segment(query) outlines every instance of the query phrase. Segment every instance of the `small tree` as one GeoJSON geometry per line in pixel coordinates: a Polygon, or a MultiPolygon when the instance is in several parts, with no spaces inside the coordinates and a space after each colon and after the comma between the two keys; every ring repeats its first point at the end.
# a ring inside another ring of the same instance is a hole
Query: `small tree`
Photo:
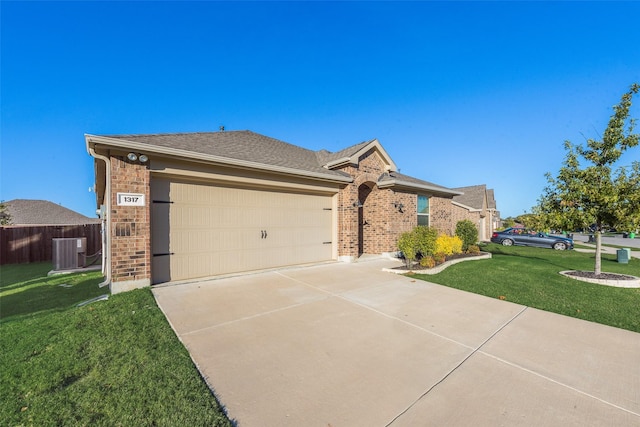
{"type": "Polygon", "coordinates": [[[511,217],[507,217],[507,218],[502,220],[502,224],[504,228],[514,227],[516,223],[516,222],[515,218],[511,217]]]}
{"type": "Polygon", "coordinates": [[[413,231],[409,231],[401,234],[398,240],[397,247],[401,251],[406,263],[406,267],[410,268],[417,256],[418,250],[417,235],[413,231]]]}
{"type": "Polygon", "coordinates": [[[628,174],[625,167],[621,167],[612,176],[612,167],[626,150],[638,145],[640,135],[633,133],[636,120],[629,117],[632,98],[640,89],[640,85],[634,83],[628,92],[623,95],[619,104],[613,107],[614,113],[611,117],[601,140],[588,139],[585,146],[565,142],[566,158],[556,178],[547,173],[548,184],[534,209],[534,213],[540,215],[547,227],[568,229],[585,228],[592,224],[596,225],[596,252],[594,273],[601,274],[601,228],[605,225],[628,230],[636,229],[640,223],[640,162],[634,161],[628,174]],[[591,165],[582,168],[581,160],[591,165]]]}
{"type": "Polygon", "coordinates": [[[11,215],[7,212],[7,206],[3,203],[5,202],[0,202],[0,225],[10,225],[12,220],[12,219],[11,215]]]}
{"type": "Polygon", "coordinates": [[[462,250],[466,252],[470,246],[475,245],[478,241],[478,230],[472,221],[468,220],[461,220],[456,225],[455,235],[459,237],[462,241],[462,250]]]}

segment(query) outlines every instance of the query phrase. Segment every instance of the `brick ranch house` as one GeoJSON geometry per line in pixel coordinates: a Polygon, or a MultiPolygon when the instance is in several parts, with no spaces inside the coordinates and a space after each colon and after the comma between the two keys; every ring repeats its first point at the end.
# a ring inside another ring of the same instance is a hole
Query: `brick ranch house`
{"type": "Polygon", "coordinates": [[[96,197],[105,225],[105,285],[109,284],[113,293],[160,283],[332,260],[351,262],[363,254],[395,254],[398,235],[420,224],[432,226],[445,233],[453,234],[455,227],[452,199],[462,192],[401,174],[378,140],[365,141],[334,153],[325,150],[313,151],[249,131],[107,136],[85,135],[87,150],[95,159],[96,197]]]}
{"type": "Polygon", "coordinates": [[[485,184],[472,186],[455,188],[453,189],[462,193],[453,197],[453,211],[454,223],[464,220],[469,220],[475,224],[478,230],[478,237],[480,241],[489,241],[493,231],[500,227],[500,214],[497,208],[493,189],[487,189],[485,184]]]}

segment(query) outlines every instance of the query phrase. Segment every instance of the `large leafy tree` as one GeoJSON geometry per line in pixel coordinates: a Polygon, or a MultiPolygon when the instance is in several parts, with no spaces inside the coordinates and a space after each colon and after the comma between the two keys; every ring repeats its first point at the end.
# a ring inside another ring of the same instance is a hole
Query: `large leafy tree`
{"type": "Polygon", "coordinates": [[[629,116],[633,96],[639,92],[640,85],[634,83],[623,96],[619,104],[613,107],[614,112],[603,135],[599,140],[587,139],[585,144],[575,145],[566,140],[564,145],[567,152],[565,159],[556,178],[547,172],[548,183],[534,211],[544,222],[547,227],[567,229],[585,228],[595,223],[596,239],[595,274],[601,274],[601,230],[604,225],[626,230],[636,230],[640,225],[640,162],[634,161],[630,166],[620,167],[613,171],[615,165],[625,151],[638,145],[640,135],[634,132],[635,120],[629,116]]]}

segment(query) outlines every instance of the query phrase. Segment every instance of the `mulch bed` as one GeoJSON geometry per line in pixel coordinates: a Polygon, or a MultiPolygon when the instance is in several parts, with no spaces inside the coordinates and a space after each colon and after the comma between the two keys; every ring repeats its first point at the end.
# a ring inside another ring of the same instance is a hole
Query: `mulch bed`
{"type": "Polygon", "coordinates": [[[606,280],[636,280],[636,277],[621,274],[611,273],[605,273],[595,274],[595,272],[589,271],[568,271],[564,274],[576,277],[595,279],[606,280]]]}
{"type": "MultiPolygon", "coordinates": [[[[426,267],[420,265],[419,262],[415,262],[408,268],[405,261],[402,266],[392,268],[395,270],[405,270],[409,269],[413,271],[430,270],[430,268],[426,267]]],[[[486,254],[482,253],[472,254],[468,253],[461,254],[457,254],[445,257],[445,262],[457,259],[466,258],[471,258],[481,256],[486,254]]],[[[437,264],[434,268],[436,267],[442,264],[437,264]]]]}

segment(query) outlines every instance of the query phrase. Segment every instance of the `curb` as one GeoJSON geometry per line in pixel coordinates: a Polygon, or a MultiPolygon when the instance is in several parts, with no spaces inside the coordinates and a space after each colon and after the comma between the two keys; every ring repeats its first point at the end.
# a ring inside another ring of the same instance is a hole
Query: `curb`
{"type": "Polygon", "coordinates": [[[479,260],[488,259],[492,258],[492,253],[482,252],[481,251],[481,255],[473,257],[455,259],[453,260],[447,261],[433,268],[429,269],[415,271],[410,269],[403,269],[383,268],[382,271],[397,274],[405,274],[410,273],[430,275],[438,274],[449,266],[462,262],[479,260]]]}
{"type": "Polygon", "coordinates": [[[633,276],[628,276],[636,278],[633,280],[615,280],[599,279],[574,276],[567,274],[571,271],[561,271],[560,274],[571,279],[608,286],[626,288],[640,288],[640,278],[633,276]]]}

